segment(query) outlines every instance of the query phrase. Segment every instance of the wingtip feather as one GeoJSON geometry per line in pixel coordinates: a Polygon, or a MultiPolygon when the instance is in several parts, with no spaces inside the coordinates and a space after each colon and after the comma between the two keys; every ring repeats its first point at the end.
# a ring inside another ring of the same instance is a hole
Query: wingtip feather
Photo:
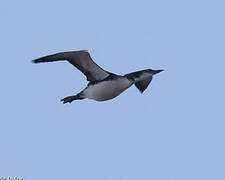
{"type": "Polygon", "coordinates": [[[33,63],[37,63],[36,60],[32,60],[31,62],[33,63]]]}

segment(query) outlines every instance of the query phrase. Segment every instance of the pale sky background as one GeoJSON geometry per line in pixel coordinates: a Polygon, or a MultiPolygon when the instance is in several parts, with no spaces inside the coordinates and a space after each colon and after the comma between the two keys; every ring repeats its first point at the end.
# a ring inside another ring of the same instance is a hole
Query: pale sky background
{"type": "Polygon", "coordinates": [[[79,1],[53,1],[47,0],[29,1],[22,0],[18,1],[4,0],[0,2],[0,45],[1,49],[0,74],[1,89],[0,118],[0,177],[22,177],[27,180],[130,180],[225,180],[225,174],[225,34],[225,0],[197,0],[121,1],[117,0],[111,1],[89,0],[79,1]],[[61,98],[77,93],[88,84],[84,75],[67,62],[62,62],[43,64],[32,64],[30,60],[57,52],[86,49],[90,50],[93,60],[107,70],[119,74],[123,74],[148,68],[166,70],[156,75],[148,89],[142,94],[134,87],[129,89],[118,97],[112,100],[104,102],[96,102],[91,100],[75,101],[71,104],[64,105],[59,102],[61,98]]]}

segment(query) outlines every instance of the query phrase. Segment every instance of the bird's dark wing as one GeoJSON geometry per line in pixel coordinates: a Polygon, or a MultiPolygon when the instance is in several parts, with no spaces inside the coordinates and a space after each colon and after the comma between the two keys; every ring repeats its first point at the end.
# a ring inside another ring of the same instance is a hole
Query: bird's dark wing
{"type": "Polygon", "coordinates": [[[135,85],[139,90],[142,94],[144,91],[148,86],[152,80],[152,77],[148,77],[150,78],[140,81],[136,82],[135,85]]]}
{"type": "Polygon", "coordinates": [[[68,61],[77,68],[86,76],[88,81],[99,81],[104,79],[109,76],[110,73],[104,70],[100,67],[91,59],[90,54],[86,51],[72,51],[70,52],[64,52],[51,55],[39,58],[40,59],[33,60],[34,63],[48,62],[59,61],[67,60],[68,61]]]}

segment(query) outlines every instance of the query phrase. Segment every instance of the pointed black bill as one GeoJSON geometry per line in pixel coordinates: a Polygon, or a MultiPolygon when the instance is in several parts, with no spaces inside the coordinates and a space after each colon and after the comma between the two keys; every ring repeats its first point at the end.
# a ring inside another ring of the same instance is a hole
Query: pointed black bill
{"type": "Polygon", "coordinates": [[[165,71],[163,69],[161,70],[153,70],[153,75],[154,75],[163,71],[165,71]]]}

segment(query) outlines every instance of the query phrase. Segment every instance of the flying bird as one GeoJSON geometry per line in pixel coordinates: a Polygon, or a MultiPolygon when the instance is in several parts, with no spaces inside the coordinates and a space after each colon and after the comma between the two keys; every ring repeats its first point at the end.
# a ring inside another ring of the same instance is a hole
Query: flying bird
{"type": "Polygon", "coordinates": [[[86,77],[89,82],[86,88],[85,88],[78,94],[66,97],[61,100],[64,103],[70,103],[75,100],[79,100],[87,98],[92,99],[98,101],[104,101],[112,99],[119,95],[134,84],[142,94],[148,86],[152,80],[153,76],[154,75],[163,71],[164,70],[155,70],[149,69],[138,71],[123,75],[118,75],[107,71],[103,69],[94,62],[91,57],[88,51],[83,50],[81,51],[74,51],[57,53],[52,55],[45,56],[32,61],[34,63],[38,63],[58,61],[62,61],[66,60],[73,65],[83,73],[86,77]]]}

